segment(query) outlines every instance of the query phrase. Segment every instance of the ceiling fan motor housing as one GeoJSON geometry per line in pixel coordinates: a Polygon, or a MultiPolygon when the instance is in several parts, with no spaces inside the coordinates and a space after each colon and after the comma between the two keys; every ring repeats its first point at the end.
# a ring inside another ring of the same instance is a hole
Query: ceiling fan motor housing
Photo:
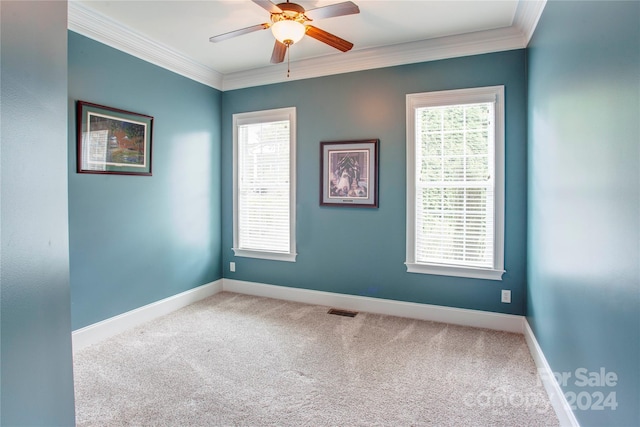
{"type": "Polygon", "coordinates": [[[305,9],[301,6],[294,3],[290,3],[281,3],[277,5],[282,11],[282,13],[271,13],[271,19],[272,23],[284,20],[289,20],[298,22],[302,24],[310,20],[304,15],[305,9]]]}
{"type": "Polygon", "coordinates": [[[276,5],[283,11],[286,12],[293,12],[297,14],[304,14],[305,10],[303,7],[297,4],[288,2],[284,2],[286,3],[281,3],[276,5]]]}

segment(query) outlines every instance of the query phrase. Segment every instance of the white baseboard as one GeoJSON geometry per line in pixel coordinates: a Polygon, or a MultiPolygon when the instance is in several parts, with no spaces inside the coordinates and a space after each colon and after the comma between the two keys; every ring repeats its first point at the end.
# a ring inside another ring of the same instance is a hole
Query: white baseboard
{"type": "Polygon", "coordinates": [[[119,315],[74,331],[72,334],[73,352],[77,351],[90,345],[96,343],[146,322],[167,314],[222,291],[223,285],[222,279],[198,287],[119,315]]]}
{"type": "Polygon", "coordinates": [[[571,408],[546,359],[528,322],[525,317],[523,324],[524,324],[524,329],[523,333],[531,354],[537,367],[539,376],[545,388],[550,399],[551,404],[559,420],[561,426],[566,427],[579,427],[579,424],[571,408]]]}
{"type": "Polygon", "coordinates": [[[72,335],[73,349],[76,351],[181,308],[222,291],[226,291],[271,298],[344,309],[460,325],[518,333],[523,333],[524,316],[512,315],[474,310],[351,295],[273,285],[229,279],[221,279],[150,304],[74,331],[72,335]]]}
{"type": "Polygon", "coordinates": [[[272,285],[229,279],[224,278],[223,283],[223,290],[233,292],[258,296],[318,305],[323,305],[343,309],[425,320],[467,326],[519,333],[523,333],[523,316],[505,314],[408,302],[342,294],[272,285]]]}

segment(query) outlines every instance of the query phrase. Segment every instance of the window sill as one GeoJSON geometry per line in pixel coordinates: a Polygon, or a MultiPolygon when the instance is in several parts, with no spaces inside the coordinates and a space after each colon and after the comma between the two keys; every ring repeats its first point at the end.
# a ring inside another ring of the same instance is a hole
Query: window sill
{"type": "Polygon", "coordinates": [[[500,270],[466,267],[429,264],[419,264],[406,262],[407,272],[412,273],[427,274],[471,278],[502,281],[502,276],[505,272],[504,270],[500,270]]]}
{"type": "Polygon", "coordinates": [[[235,256],[242,257],[262,259],[278,261],[295,262],[297,254],[295,253],[271,252],[266,251],[248,250],[244,249],[232,248],[235,256]]]}

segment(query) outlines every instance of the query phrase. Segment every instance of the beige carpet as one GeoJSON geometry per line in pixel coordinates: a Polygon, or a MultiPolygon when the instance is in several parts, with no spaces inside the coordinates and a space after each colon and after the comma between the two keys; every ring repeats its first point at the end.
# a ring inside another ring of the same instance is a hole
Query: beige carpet
{"type": "Polygon", "coordinates": [[[76,353],[74,363],[78,426],[464,426],[542,426],[558,424],[522,335],[365,313],[350,318],[327,314],[328,308],[224,292],[76,353]]]}

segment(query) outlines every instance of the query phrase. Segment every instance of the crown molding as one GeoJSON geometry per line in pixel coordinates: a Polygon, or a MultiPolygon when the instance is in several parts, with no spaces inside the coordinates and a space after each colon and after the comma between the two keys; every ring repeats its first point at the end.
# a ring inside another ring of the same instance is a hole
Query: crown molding
{"type": "Polygon", "coordinates": [[[286,64],[282,64],[229,74],[223,77],[223,91],[283,82],[372,69],[415,63],[524,48],[524,39],[522,33],[513,27],[499,29],[484,31],[382,47],[351,51],[346,53],[291,62],[291,77],[286,78],[286,64]]]}
{"type": "Polygon", "coordinates": [[[92,10],[75,1],[68,1],[68,29],[104,44],[181,75],[193,80],[217,89],[222,89],[223,75],[164,45],[152,40],[124,25],[92,10]]]}
{"type": "Polygon", "coordinates": [[[513,25],[509,27],[389,46],[365,49],[291,62],[291,77],[286,77],[286,64],[278,64],[224,75],[184,55],[76,2],[72,0],[68,2],[68,28],[82,35],[216,89],[224,91],[351,72],[487,53],[525,48],[529,41],[545,6],[547,0],[520,0],[514,18],[513,25]]]}
{"type": "Polygon", "coordinates": [[[520,0],[516,12],[513,25],[515,27],[523,34],[525,47],[527,46],[534,32],[546,4],[547,0],[520,0]]]}

